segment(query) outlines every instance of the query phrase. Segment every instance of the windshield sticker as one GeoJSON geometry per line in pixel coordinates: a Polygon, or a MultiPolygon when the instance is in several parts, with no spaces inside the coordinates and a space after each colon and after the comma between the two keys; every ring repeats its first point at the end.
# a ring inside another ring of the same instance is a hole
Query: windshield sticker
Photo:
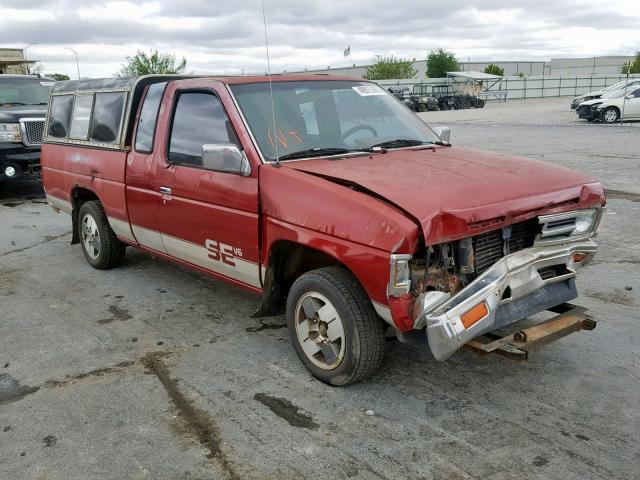
{"type": "Polygon", "coordinates": [[[39,83],[43,86],[50,86],[54,85],[55,82],[41,82],[39,83]]]}
{"type": "Polygon", "coordinates": [[[385,95],[385,92],[380,87],[373,85],[360,85],[356,86],[353,86],[352,89],[361,96],[385,95]]]}

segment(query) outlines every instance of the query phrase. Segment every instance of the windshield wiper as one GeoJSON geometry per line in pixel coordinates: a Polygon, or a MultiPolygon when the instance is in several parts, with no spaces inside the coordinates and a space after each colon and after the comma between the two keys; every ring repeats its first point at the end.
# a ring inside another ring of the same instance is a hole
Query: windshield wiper
{"type": "Polygon", "coordinates": [[[404,147],[417,146],[427,144],[431,144],[434,142],[426,142],[418,140],[412,139],[394,139],[396,140],[391,140],[372,145],[368,149],[372,151],[377,148],[381,149],[392,148],[400,148],[404,147]]]}
{"type": "Polygon", "coordinates": [[[329,155],[337,155],[345,153],[350,153],[355,151],[353,150],[342,148],[330,147],[332,148],[313,148],[302,150],[279,156],[278,159],[281,160],[288,160],[301,158],[322,156],[329,155]]]}
{"type": "Polygon", "coordinates": [[[6,102],[4,103],[0,103],[0,106],[17,105],[26,105],[25,103],[17,102],[6,102]]]}

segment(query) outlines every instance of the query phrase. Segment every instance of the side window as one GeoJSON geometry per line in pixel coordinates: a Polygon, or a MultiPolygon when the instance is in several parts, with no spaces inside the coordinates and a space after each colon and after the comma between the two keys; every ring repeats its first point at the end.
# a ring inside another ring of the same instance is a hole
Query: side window
{"type": "Polygon", "coordinates": [[[73,95],[58,95],[52,97],[51,102],[49,124],[47,134],[52,137],[61,138],[66,138],[68,134],[71,118],[73,106],[73,95]]]}
{"type": "Polygon", "coordinates": [[[93,95],[76,95],[74,104],[69,137],[75,139],[86,140],[88,135],[91,113],[93,102],[93,95]]]}
{"type": "Polygon", "coordinates": [[[202,148],[204,144],[236,143],[235,136],[227,116],[218,98],[212,94],[195,92],[179,94],[173,118],[168,154],[168,160],[172,162],[189,164],[198,166],[202,166],[202,148]]]}
{"type": "Polygon", "coordinates": [[[97,93],[95,96],[95,102],[92,122],[89,136],[91,141],[102,143],[117,143],[122,123],[126,96],[125,92],[111,92],[107,93],[97,93]]]}
{"type": "Polygon", "coordinates": [[[152,84],[147,91],[142,108],[136,134],[135,145],[135,150],[144,153],[151,153],[153,149],[153,145],[159,109],[167,82],[152,84]]]}

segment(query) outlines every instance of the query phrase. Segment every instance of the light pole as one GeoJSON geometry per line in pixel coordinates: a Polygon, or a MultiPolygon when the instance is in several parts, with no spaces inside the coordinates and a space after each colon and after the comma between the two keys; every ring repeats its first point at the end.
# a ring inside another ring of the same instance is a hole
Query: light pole
{"type": "Polygon", "coordinates": [[[66,47],[64,48],[72,52],[75,56],[76,61],[77,71],[78,80],[80,80],[80,71],[79,66],[78,55],[77,51],[69,47],[66,47]]]}

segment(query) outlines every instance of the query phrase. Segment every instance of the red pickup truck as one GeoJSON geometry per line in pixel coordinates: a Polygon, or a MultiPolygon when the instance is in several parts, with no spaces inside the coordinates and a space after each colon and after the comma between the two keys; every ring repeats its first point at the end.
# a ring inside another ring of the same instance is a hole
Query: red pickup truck
{"type": "Polygon", "coordinates": [[[336,385],[351,384],[374,372],[381,363],[386,336],[394,333],[403,341],[426,339],[435,359],[445,360],[464,345],[481,353],[497,352],[525,359],[530,350],[573,331],[596,326],[582,309],[567,303],[576,297],[575,272],[592,259],[597,249],[594,242],[606,200],[601,184],[592,178],[561,167],[517,157],[450,146],[448,128],[431,128],[384,89],[371,82],[319,75],[284,75],[280,76],[204,77],[148,76],[135,79],[107,79],[58,82],[52,89],[42,151],[43,180],[50,205],[72,215],[72,243],[80,243],[87,262],[100,270],[122,263],[129,245],[237,285],[262,296],[257,315],[286,314],[291,341],[303,364],[320,380],[336,385]],[[496,339],[494,332],[546,309],[559,315],[538,324],[496,339]]]}

